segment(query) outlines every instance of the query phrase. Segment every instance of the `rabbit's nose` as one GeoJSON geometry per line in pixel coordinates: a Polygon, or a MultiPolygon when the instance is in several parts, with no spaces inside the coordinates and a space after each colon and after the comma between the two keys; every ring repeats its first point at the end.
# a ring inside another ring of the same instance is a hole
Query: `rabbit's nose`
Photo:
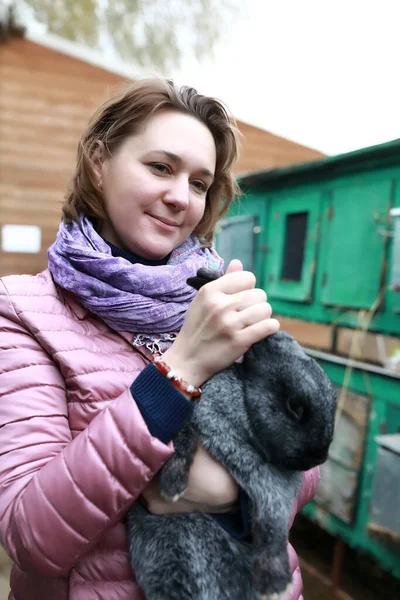
{"type": "Polygon", "coordinates": [[[309,468],[322,464],[327,460],[329,453],[329,444],[319,448],[314,448],[309,451],[308,458],[311,466],[309,468]]]}
{"type": "Polygon", "coordinates": [[[292,419],[299,423],[304,423],[309,419],[310,410],[307,401],[297,397],[295,398],[290,398],[287,400],[286,407],[289,414],[292,419]]]}

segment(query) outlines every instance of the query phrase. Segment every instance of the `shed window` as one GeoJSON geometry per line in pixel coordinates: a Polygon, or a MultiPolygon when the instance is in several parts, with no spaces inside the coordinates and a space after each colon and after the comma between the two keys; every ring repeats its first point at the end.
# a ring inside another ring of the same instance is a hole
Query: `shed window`
{"type": "Polygon", "coordinates": [[[301,281],[302,270],[303,266],[305,247],[308,219],[309,212],[302,212],[300,213],[292,213],[286,215],[284,252],[281,275],[281,280],[297,281],[301,281]]]}
{"type": "Polygon", "coordinates": [[[221,220],[218,225],[219,231],[216,242],[216,246],[219,253],[224,260],[226,267],[232,259],[237,258],[241,260],[244,270],[255,271],[256,246],[255,235],[255,228],[257,224],[257,217],[253,215],[231,216],[221,220]]]}
{"type": "Polygon", "coordinates": [[[394,231],[393,254],[393,258],[391,278],[391,285],[392,289],[398,292],[400,291],[400,208],[396,208],[391,210],[392,217],[395,217],[394,222],[394,231]]]}

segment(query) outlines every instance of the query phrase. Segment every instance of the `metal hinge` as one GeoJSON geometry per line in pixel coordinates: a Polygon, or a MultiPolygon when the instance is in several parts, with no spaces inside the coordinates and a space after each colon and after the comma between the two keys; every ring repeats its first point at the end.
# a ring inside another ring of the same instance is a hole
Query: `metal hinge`
{"type": "Polygon", "coordinates": [[[334,215],[334,209],[333,205],[330,205],[328,211],[328,220],[332,220],[334,215]]]}
{"type": "Polygon", "coordinates": [[[328,277],[328,274],[325,272],[324,271],[322,278],[322,284],[321,284],[323,288],[326,285],[328,277]]]}

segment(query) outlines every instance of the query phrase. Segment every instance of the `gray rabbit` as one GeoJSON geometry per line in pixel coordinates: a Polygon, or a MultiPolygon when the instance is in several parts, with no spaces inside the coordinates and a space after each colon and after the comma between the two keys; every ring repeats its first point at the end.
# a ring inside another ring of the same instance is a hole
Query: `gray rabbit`
{"type": "MultiPolygon", "coordinates": [[[[179,433],[174,441],[175,452],[160,472],[160,487],[164,496],[174,501],[185,492],[190,465],[199,441],[228,470],[249,499],[247,510],[251,525],[252,538],[249,542],[235,539],[210,515],[198,512],[188,514],[152,515],[137,501],[128,512],[128,536],[131,561],[138,583],[149,600],[283,600],[288,592],[292,579],[287,550],[289,521],[295,499],[301,488],[302,472],[326,461],[333,434],[337,394],[328,377],[315,360],[308,356],[298,343],[287,333],[280,332],[253,345],[244,355],[242,363],[236,363],[211,378],[203,387],[201,398],[196,404],[192,420],[179,433]]],[[[197,289],[216,275],[202,269],[189,283],[197,289]]]]}

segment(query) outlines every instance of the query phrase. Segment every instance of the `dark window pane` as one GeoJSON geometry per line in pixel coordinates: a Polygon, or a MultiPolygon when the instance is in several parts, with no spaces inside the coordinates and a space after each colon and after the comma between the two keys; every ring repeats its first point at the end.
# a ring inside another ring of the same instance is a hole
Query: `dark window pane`
{"type": "Polygon", "coordinates": [[[300,281],[302,272],[307,227],[308,217],[308,212],[288,214],[286,217],[285,243],[281,279],[293,281],[300,281]]]}

